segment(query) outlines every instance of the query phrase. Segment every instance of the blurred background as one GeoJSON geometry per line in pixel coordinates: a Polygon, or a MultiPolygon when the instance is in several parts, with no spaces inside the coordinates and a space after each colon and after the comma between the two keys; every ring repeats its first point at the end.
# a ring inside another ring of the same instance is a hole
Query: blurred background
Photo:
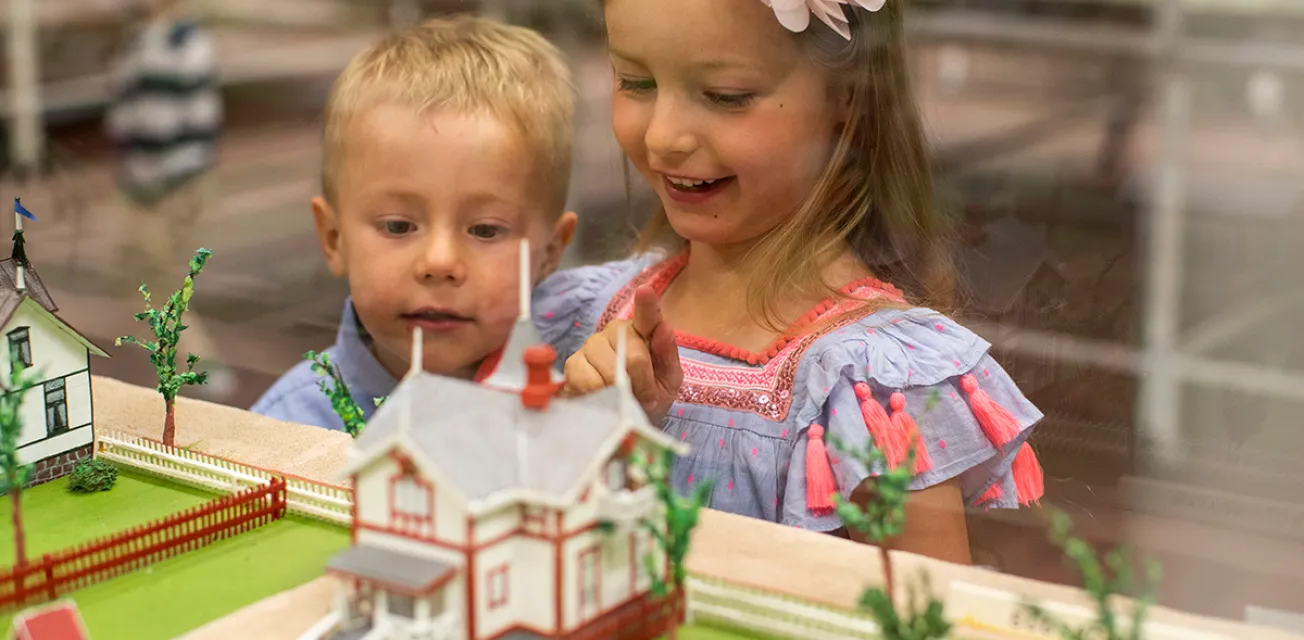
{"type": "MultiPolygon", "coordinates": [[[[1165,565],[1160,603],[1203,614],[1290,624],[1289,611],[1304,618],[1304,331],[1304,198],[1304,81],[1304,0],[910,0],[909,23],[917,89],[933,146],[940,204],[956,215],[965,233],[959,260],[968,286],[963,321],[996,345],[998,356],[1048,417],[1032,438],[1047,472],[1048,504],[1069,511],[1088,540],[1105,546],[1129,542],[1165,565]]],[[[629,202],[609,119],[610,72],[591,0],[215,0],[193,3],[216,37],[227,119],[220,138],[217,206],[200,218],[197,237],[214,252],[193,304],[235,374],[236,387],[215,400],[247,408],[281,372],[332,340],[346,288],[324,271],[307,201],[317,193],[320,111],[334,73],[385,29],[447,12],[476,11],[535,27],[564,47],[576,71],[581,98],[572,204],[583,221],[571,264],[621,257],[649,195],[636,191],[629,202]]],[[[102,345],[137,329],[130,316],[142,306],[138,293],[115,277],[117,241],[133,231],[113,186],[111,149],[101,125],[112,61],[129,39],[137,14],[129,0],[8,0],[0,5],[6,43],[1,111],[7,148],[0,183],[41,218],[27,228],[27,252],[67,320],[102,345]]],[[[975,559],[1004,571],[1073,584],[1036,511],[974,513],[975,559]]],[[[153,387],[154,371],[139,351],[114,350],[115,359],[94,361],[94,372],[153,387]]]]}

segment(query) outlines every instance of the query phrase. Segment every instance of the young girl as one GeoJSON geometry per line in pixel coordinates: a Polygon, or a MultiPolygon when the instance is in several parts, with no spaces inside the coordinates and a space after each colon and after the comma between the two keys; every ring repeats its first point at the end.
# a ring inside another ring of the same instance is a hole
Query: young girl
{"type": "Polygon", "coordinates": [[[565,359],[569,391],[581,394],[613,383],[616,326],[629,323],[628,374],[647,410],[693,449],[677,466],[673,481],[681,491],[713,478],[710,507],[818,531],[840,530],[831,495],[863,499],[874,472],[833,447],[832,436],[852,448],[874,443],[894,466],[918,442],[907,528],[894,547],[960,562],[969,561],[964,506],[1016,507],[1041,497],[1041,470],[1025,440],[1041,416],[988,353],[989,343],[924,304],[944,305],[951,291],[944,222],[932,204],[928,160],[901,44],[902,0],[860,0],[846,9],[827,0],[606,0],[603,5],[615,78],[614,131],[628,159],[658,194],[663,208],[643,236],[643,248],[669,230],[680,248],[668,256],[647,250],[630,260],[558,273],[544,283],[536,299],[543,333],[565,359]]]}

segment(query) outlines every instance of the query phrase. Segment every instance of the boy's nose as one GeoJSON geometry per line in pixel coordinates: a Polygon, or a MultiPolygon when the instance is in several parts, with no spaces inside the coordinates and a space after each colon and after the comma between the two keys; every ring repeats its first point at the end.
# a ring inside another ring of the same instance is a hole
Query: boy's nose
{"type": "Polygon", "coordinates": [[[426,281],[439,280],[460,284],[466,278],[466,264],[459,244],[450,238],[434,237],[426,248],[418,268],[420,278],[426,281]]]}

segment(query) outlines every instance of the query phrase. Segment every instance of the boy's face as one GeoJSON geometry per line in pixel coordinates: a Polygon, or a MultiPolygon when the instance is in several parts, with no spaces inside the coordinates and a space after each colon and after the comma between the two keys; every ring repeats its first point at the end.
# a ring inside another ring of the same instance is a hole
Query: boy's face
{"type": "Polygon", "coordinates": [[[547,207],[554,198],[521,136],[491,116],[444,113],[423,114],[409,107],[381,103],[358,114],[345,126],[334,182],[338,203],[316,198],[312,201],[317,231],[330,268],[336,276],[347,276],[356,313],[374,340],[373,351],[384,367],[398,378],[409,368],[412,328],[424,327],[424,367],[427,371],[470,378],[487,355],[504,345],[519,311],[519,259],[521,238],[529,238],[534,283],[556,268],[576,226],[575,213],[553,216],[547,207]]]}

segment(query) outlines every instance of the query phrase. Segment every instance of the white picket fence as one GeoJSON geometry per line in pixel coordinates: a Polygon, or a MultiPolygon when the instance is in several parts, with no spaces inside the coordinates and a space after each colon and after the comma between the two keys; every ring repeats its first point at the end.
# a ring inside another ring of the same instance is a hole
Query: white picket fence
{"type": "Polygon", "coordinates": [[[287,507],[289,512],[347,526],[352,522],[352,490],[346,487],[321,483],[294,476],[274,473],[268,470],[202,453],[165,445],[157,440],[116,432],[98,431],[96,435],[96,457],[211,490],[234,493],[251,486],[263,484],[275,476],[285,477],[287,487],[287,507]]]}
{"type": "Polygon", "coordinates": [[[686,582],[687,620],[717,621],[742,630],[754,631],[795,640],[861,640],[878,637],[879,626],[866,615],[819,605],[757,589],[750,589],[727,581],[694,575],[690,575],[686,582]]]}

